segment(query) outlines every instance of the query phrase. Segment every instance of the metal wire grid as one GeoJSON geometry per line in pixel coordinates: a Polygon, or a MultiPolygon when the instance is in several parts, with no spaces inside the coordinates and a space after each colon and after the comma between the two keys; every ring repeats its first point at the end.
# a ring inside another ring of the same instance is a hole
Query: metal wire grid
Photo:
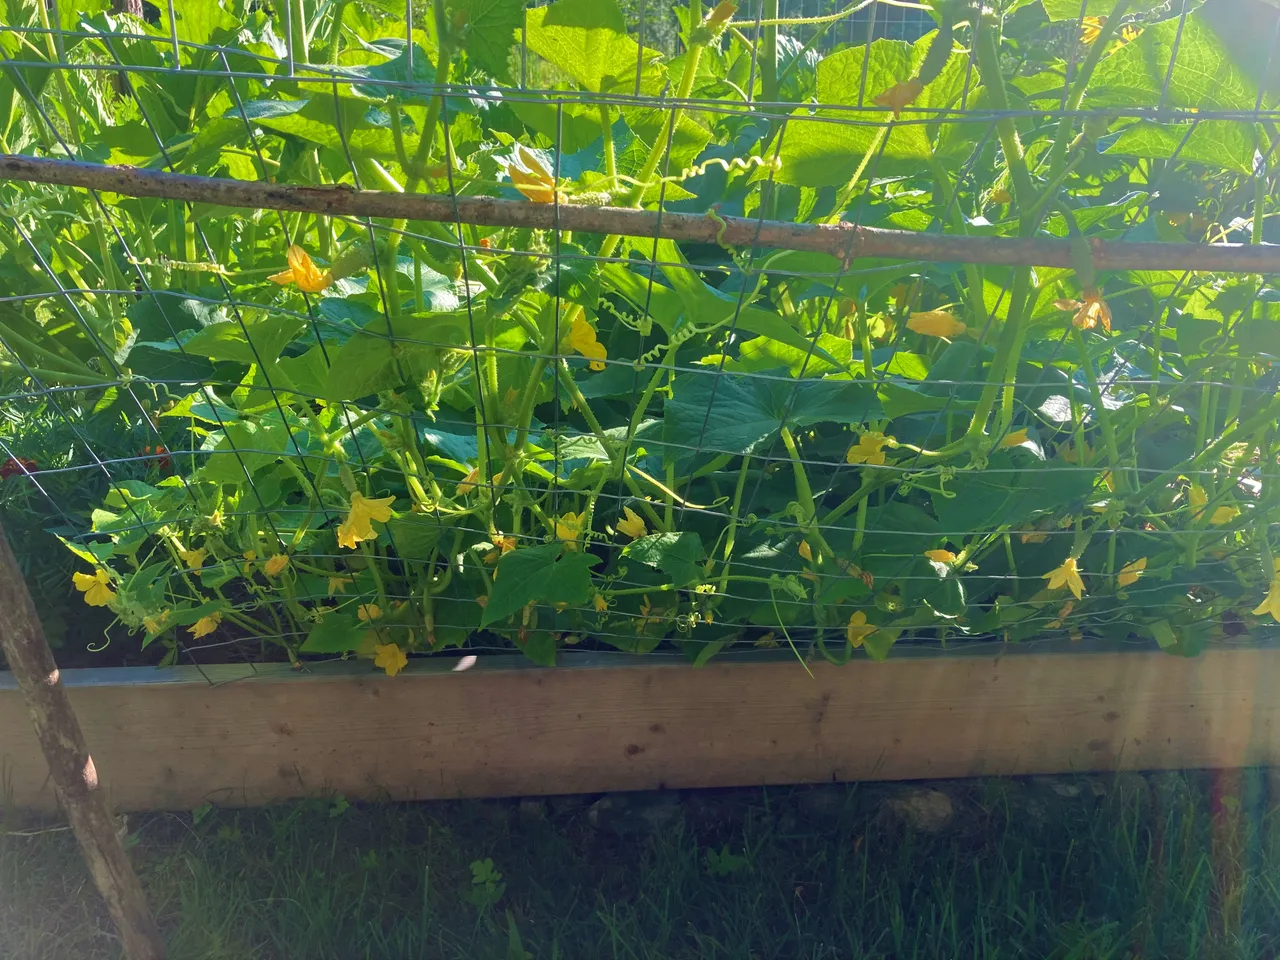
{"type": "MultiPolygon", "coordinates": [[[[7,408],[39,403],[51,410],[71,435],[74,451],[63,465],[37,464],[34,468],[23,459],[22,442],[28,438],[0,435],[0,452],[8,456],[25,482],[45,494],[45,485],[63,473],[94,473],[117,495],[134,518],[137,529],[153,537],[156,533],[120,485],[126,474],[141,473],[154,479],[155,468],[186,460],[193,468],[215,452],[231,455],[245,475],[246,488],[259,508],[224,514],[224,520],[233,520],[239,515],[261,517],[269,535],[283,549],[290,541],[289,514],[309,517],[312,509],[269,506],[245,458],[282,456],[294,463],[306,487],[313,492],[326,521],[337,522],[337,512],[327,507],[319,485],[326,479],[316,472],[332,466],[327,459],[310,451],[297,434],[306,430],[296,413],[292,417],[281,402],[281,395],[299,396],[296,390],[285,390],[269,381],[256,385],[270,397],[279,421],[288,436],[288,450],[272,449],[234,443],[218,400],[219,391],[234,391],[240,383],[208,379],[197,383],[182,380],[147,379],[145,382],[126,374],[115,359],[116,352],[101,339],[90,319],[104,298],[118,305],[151,301],[167,324],[170,321],[164,302],[168,296],[222,308],[230,314],[230,321],[247,333],[246,314],[262,317],[293,316],[305,320],[322,352],[335,343],[333,335],[342,327],[321,310],[322,304],[304,296],[306,312],[288,310],[279,303],[263,303],[238,297],[221,271],[213,271],[217,296],[155,289],[154,280],[156,263],[144,252],[130,247],[127,217],[94,193],[92,207],[134,274],[132,286],[87,285],[67,275],[49,256],[40,234],[52,234],[58,223],[41,220],[24,209],[24,203],[39,209],[42,199],[53,198],[56,202],[68,196],[54,189],[20,188],[2,212],[14,230],[6,242],[10,249],[23,248],[50,289],[34,294],[17,294],[0,299],[7,309],[49,309],[60,301],[74,325],[100,350],[100,370],[105,374],[97,384],[56,387],[47,383],[40,368],[22,361],[16,344],[0,342],[14,361],[7,361],[11,370],[16,363],[24,388],[0,396],[7,408]],[[141,393],[161,387],[201,392],[225,441],[226,449],[170,450],[171,433],[163,429],[141,393]],[[105,395],[108,390],[127,397],[136,410],[136,429],[155,442],[146,446],[165,449],[139,455],[118,450],[99,449],[85,429],[89,418],[84,412],[95,392],[105,395]]],[[[264,84],[278,81],[282,72],[304,89],[329,90],[336,104],[340,85],[367,82],[338,70],[299,62],[291,44],[283,59],[226,46],[187,43],[179,38],[175,29],[167,38],[128,31],[106,36],[92,31],[70,31],[36,25],[4,25],[0,33],[21,36],[28,45],[41,40],[53,40],[59,51],[69,38],[85,41],[76,48],[84,62],[69,62],[59,54],[60,63],[6,58],[6,71],[22,87],[35,70],[62,77],[120,76],[154,142],[157,158],[164,169],[176,168],[168,145],[143,101],[129,84],[143,81],[147,75],[180,71],[190,76],[222,79],[233,101],[235,113],[243,124],[255,172],[260,179],[272,176],[261,132],[247,115],[238,82],[253,81],[264,84]],[[168,48],[168,63],[149,65],[123,63],[116,45],[128,41],[153,45],[158,53],[168,48]],[[257,71],[231,67],[233,59],[241,65],[247,56],[272,70],[257,71]],[[204,65],[193,68],[191,58],[203,54],[204,65]]],[[[630,256],[602,256],[564,250],[559,231],[554,232],[551,250],[495,249],[483,243],[475,231],[458,224],[451,240],[438,233],[417,232],[373,222],[334,218],[349,237],[363,230],[371,244],[385,239],[393,231],[422,250],[450,249],[457,251],[463,275],[458,285],[459,301],[468,314],[470,336],[477,343],[474,312],[474,283],[466,273],[477,257],[503,255],[534,257],[551,262],[559,290],[562,271],[574,269],[575,263],[635,263],[630,256]]],[[[538,99],[556,109],[557,125],[553,149],[557,164],[564,152],[560,149],[565,109],[585,101],[612,105],[654,104],[637,94],[585,95],[551,88],[535,88],[522,83],[520,90],[451,86],[450,92],[493,104],[520,98],[538,99]]],[[[936,122],[941,117],[950,122],[984,124],[985,134],[951,197],[951,209],[936,221],[931,229],[940,229],[958,202],[965,179],[972,178],[976,159],[989,139],[996,120],[1013,115],[1035,121],[1058,119],[1071,113],[1063,109],[1005,111],[961,109],[921,117],[902,117],[901,124],[936,122]]],[[[753,248],[735,265],[740,280],[738,298],[728,328],[730,343],[737,335],[749,281],[756,277],[817,276],[831,281],[823,315],[830,314],[840,282],[858,274],[851,264],[843,264],[835,271],[774,270],[760,263],[762,251],[753,248]]],[[[754,102],[752,94],[757,67],[754,46],[751,67],[753,82],[749,83],[747,101],[740,105],[693,99],[677,100],[666,95],[655,105],[667,111],[684,108],[730,115],[748,110],[761,119],[776,121],[784,127],[791,104],[754,102]]],[[[29,87],[21,90],[34,112],[27,117],[41,139],[44,150],[71,157],[84,156],[72,133],[42,106],[41,98],[29,87]]],[[[1136,332],[1130,339],[1118,339],[1112,344],[1113,368],[1104,374],[1103,387],[1108,392],[1166,382],[1125,374],[1135,360],[1144,330],[1136,332]]],[[[773,469],[791,463],[786,453],[777,450],[777,439],[763,452],[751,453],[751,461],[759,464],[751,491],[739,512],[740,517],[753,514],[753,508],[762,501],[762,492],[773,469]]],[[[567,478],[561,476],[561,445],[592,435],[559,422],[559,393],[552,407],[556,418],[543,435],[549,440],[554,490],[567,478]]],[[[1253,112],[1243,114],[1237,111],[1186,112],[1185,116],[1191,118],[1185,137],[1165,169],[1167,175],[1199,123],[1208,119],[1274,119],[1274,111],[1265,108],[1261,93],[1253,112]]],[[[851,15],[844,27],[852,32],[853,23],[866,30],[862,43],[886,34],[890,20],[880,20],[881,13],[921,13],[883,4],[867,6],[851,15]]],[[[813,110],[842,111],[844,116],[818,118],[821,122],[879,124],[879,120],[862,120],[858,115],[883,111],[868,101],[865,70],[858,105],[816,104],[813,110]]],[[[807,457],[801,462],[814,467],[836,465],[836,474],[818,501],[820,507],[858,472],[837,458],[807,457]]],[[[372,470],[364,447],[375,442],[374,429],[381,425],[377,419],[349,431],[355,465],[372,470]]],[[[631,403],[635,404],[641,384],[663,366],[655,361],[609,359],[606,364],[615,367],[630,366],[634,370],[631,403]]],[[[193,221],[194,238],[206,263],[220,264],[229,248],[213,243],[199,218],[193,221]]],[[[802,362],[799,379],[768,373],[739,374],[757,380],[774,380],[794,384],[787,403],[786,410],[794,401],[802,378],[815,358],[816,337],[802,362]]],[[[651,450],[675,447],[692,453],[693,462],[702,456],[724,452],[705,442],[706,430],[693,447],[646,438],[643,444],[651,450]]],[[[405,95],[432,96],[440,91],[433,84],[379,79],[379,86],[405,95]]],[[[935,380],[935,387],[952,387],[945,406],[935,415],[935,431],[952,412],[957,388],[984,385],[985,381],[935,380]]],[[[442,98],[441,117],[450,195],[459,196],[453,179],[454,164],[447,152],[451,149],[449,100],[442,98]]],[[[1227,384],[1212,379],[1184,377],[1171,386],[1171,398],[1227,384]]],[[[74,530],[82,542],[93,541],[94,535],[83,528],[83,521],[67,514],[54,494],[47,499],[68,530],[74,530]]],[[[659,268],[676,266],[661,261],[656,237],[651,246],[646,267],[649,300],[659,282],[659,268]]],[[[612,624],[625,619],[662,619],[687,632],[687,616],[656,613],[652,616],[614,611],[608,615],[612,624]]],[[[671,366],[672,373],[700,374],[714,377],[712,401],[708,403],[708,420],[716,390],[725,375],[723,362],[713,372],[702,366],[671,366]]],[[[307,226],[307,220],[275,213],[283,241],[279,253],[291,242],[292,234],[307,226]]],[[[489,422],[483,413],[477,421],[440,421],[435,427],[516,429],[517,424],[489,422]]],[[[361,182],[362,174],[344,130],[340,132],[341,150],[356,186],[369,186],[361,182]]],[[[1152,198],[1159,194],[1160,180],[1155,181],[1142,204],[1129,213],[1130,225],[1152,215],[1152,198]]],[[[876,468],[909,480],[922,469],[918,459],[876,468]]],[[[449,347],[452,342],[398,335],[389,327],[391,344],[449,347]]],[[[874,194],[865,189],[845,218],[852,223],[862,223],[874,194]]],[[[1083,615],[1047,615],[1041,618],[1046,626],[1068,631],[1083,615]]],[[[613,491],[600,490],[599,500],[621,504],[634,500],[620,480],[613,491]]],[[[386,283],[375,264],[369,282],[375,286],[385,315],[389,313],[386,283]]],[[[517,353],[558,367],[567,361],[563,353],[547,355],[490,348],[499,353],[517,353]]],[[[461,374],[464,379],[474,375],[482,412],[485,398],[479,365],[481,351],[471,351],[473,374],[461,374]]],[[[1172,288],[1158,312],[1162,317],[1179,291],[1196,280],[1189,270],[1172,288]]],[[[343,403],[337,408],[348,424],[352,424],[368,415],[357,403],[343,403]]],[[[775,517],[768,522],[783,538],[799,532],[798,523],[775,517]]],[[[771,564],[757,564],[735,557],[734,567],[759,570],[766,577],[777,569],[771,564]]],[[[634,633],[612,631],[603,625],[591,633],[602,639],[634,639],[634,633]]],[[[889,360],[879,368],[881,380],[899,352],[900,333],[889,344],[889,360]]],[[[183,641],[182,648],[195,660],[194,653],[223,645],[224,642],[197,644],[183,641]]],[[[726,601],[754,602],[760,597],[718,590],[718,596],[726,601]]],[[[865,179],[875,184],[884,146],[869,164],[865,179]]],[[[199,507],[200,500],[188,486],[182,469],[173,471],[173,477],[199,507]]],[[[666,177],[671,174],[671,142],[669,138],[660,166],[666,177]]],[[[682,516],[688,509],[692,477],[678,497],[682,516]]],[[[328,598],[310,596],[266,600],[284,606],[286,602],[311,602],[328,598]]],[[[732,514],[725,510],[699,506],[699,515],[729,518],[732,514]]],[[[624,578],[613,578],[612,587],[648,587],[648,584],[624,578]]],[[[400,554],[389,531],[391,551],[405,562],[434,560],[400,554]]],[[[1250,473],[1254,482],[1273,479],[1275,474],[1260,467],[1250,473]]],[[[1149,106],[1135,106],[1131,111],[1108,111],[1111,114],[1143,115],[1152,112],[1149,106]]],[[[1252,388],[1260,397],[1273,395],[1276,388],[1271,383],[1252,388]]],[[[807,605],[808,601],[776,597],[776,606],[807,605]]],[[[349,555],[310,554],[312,560],[344,560],[349,555]]],[[[523,45],[520,48],[523,80],[531,55],[523,45]]],[[[1071,530],[1046,530],[1037,532],[1048,537],[1071,536],[1071,530]]],[[[567,307],[556,295],[555,316],[558,325],[567,307]]],[[[1128,592],[1139,601],[1143,593],[1159,591],[1139,585],[1128,592]]],[[[412,8],[407,9],[408,50],[412,50],[412,8]]],[[[867,533],[889,533],[906,538],[911,536],[897,530],[868,528],[867,533]]],[[[183,354],[182,339],[170,325],[178,354],[183,354]]],[[[1254,168],[1265,177],[1269,157],[1261,160],[1254,168]]],[[[1121,534],[1159,539],[1158,534],[1121,531],[1121,534]]],[[[254,361],[265,378],[267,364],[255,353],[254,361]]],[[[1000,578],[1008,581],[1041,579],[1013,574],[1000,578]]],[[[761,204],[755,217],[762,224],[765,220],[765,206],[761,204]]],[[[1096,474],[1096,467],[1062,467],[1096,474]]],[[[905,484],[894,487],[889,494],[890,499],[903,491],[905,484]]],[[[1180,24],[1185,21],[1191,5],[1183,4],[1180,24]]],[[[959,536],[987,531],[945,531],[959,536]]],[[[126,524],[117,528],[120,533],[130,532],[135,525],[126,524]]],[[[415,276],[415,299],[424,296],[415,276]]],[[[386,593],[388,599],[410,599],[402,594],[386,593]]],[[[638,9],[641,25],[646,11],[643,1],[638,9]]],[[[999,292],[1001,301],[1011,294],[1007,286],[999,292]]],[[[543,542],[540,536],[525,536],[529,543],[543,542]]],[[[249,634],[227,643],[258,639],[249,634]]],[[[347,602],[367,602],[369,597],[351,597],[347,602]]],[[[1252,301],[1242,308],[1239,316],[1252,309],[1252,301]]],[[[286,21],[285,37],[294,36],[286,21]]],[[[1076,69],[1073,52],[1068,71],[1076,69]]],[[[973,77],[966,78],[966,96],[973,77]]],[[[1155,106],[1160,111],[1164,106],[1165,97],[1155,106]]],[[[835,526],[818,528],[834,531],[842,528],[835,526]]],[[[560,378],[552,379],[558,393],[560,378]]],[[[483,528],[471,532],[483,537],[483,528]]],[[[706,273],[706,267],[689,268],[706,273]]],[[[801,9],[799,15],[815,15],[801,9]]],[[[252,602],[259,607],[264,603],[259,599],[252,602]]],[[[385,419],[394,419],[397,414],[387,414],[385,419]]],[[[1212,581],[1203,582],[1206,587],[1215,585],[1212,581]]],[[[917,265],[926,272],[928,264],[917,265]]],[[[796,16],[790,9],[783,15],[796,16]]],[[[666,205],[659,199],[659,211],[666,205]]],[[[849,42],[857,42],[851,32],[849,42]]],[[[90,90],[92,81],[83,83],[90,90]]]]}

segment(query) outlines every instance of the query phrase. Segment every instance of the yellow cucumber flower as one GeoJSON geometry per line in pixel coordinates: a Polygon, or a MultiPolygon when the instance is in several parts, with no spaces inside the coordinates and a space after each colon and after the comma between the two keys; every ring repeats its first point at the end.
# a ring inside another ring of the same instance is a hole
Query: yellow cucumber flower
{"type": "Polygon", "coordinates": [[[514,157],[516,163],[508,165],[508,173],[514,187],[529,200],[539,203],[566,202],[568,197],[562,192],[556,189],[556,182],[551,172],[537,155],[522,145],[517,145],[514,157]]]}
{"type": "Polygon", "coordinates": [[[993,189],[990,195],[990,199],[994,203],[1007,205],[1013,202],[1013,198],[1010,192],[1006,189],[1002,187],[998,187],[993,189]]]}
{"type": "Polygon", "coordinates": [[[166,625],[170,615],[170,611],[166,609],[150,616],[144,617],[143,622],[148,632],[153,633],[159,633],[166,625]]]}
{"type": "Polygon", "coordinates": [[[456,492],[458,496],[464,496],[474,491],[477,485],[479,478],[479,471],[478,466],[471,469],[462,480],[459,481],[456,488],[456,492]]]}
{"type": "Polygon", "coordinates": [[[1072,324],[1080,330],[1092,329],[1099,325],[1110,334],[1112,315],[1111,310],[1097,290],[1086,290],[1082,300],[1062,299],[1056,300],[1054,306],[1060,310],[1073,312],[1072,324]]]}
{"type": "Polygon", "coordinates": [[[408,661],[407,656],[403,650],[397,643],[375,645],[374,650],[375,654],[374,663],[376,667],[384,670],[387,676],[394,677],[407,666],[408,661]]]}
{"type": "Polygon", "coordinates": [[[216,611],[197,620],[195,624],[188,628],[194,639],[199,639],[215,631],[222,619],[222,614],[216,611]]]}
{"type": "Polygon", "coordinates": [[[891,445],[895,442],[892,437],[886,437],[882,432],[870,431],[860,434],[858,443],[849,448],[846,455],[846,463],[854,464],[884,465],[886,458],[883,448],[887,445],[891,445]]]}
{"type": "Polygon", "coordinates": [[[858,610],[851,615],[846,628],[847,640],[851,647],[857,648],[862,646],[866,638],[877,630],[876,626],[867,623],[867,617],[864,611],[858,610]]]}
{"type": "Polygon", "coordinates": [[[1241,511],[1240,508],[1234,505],[1224,505],[1215,509],[1210,518],[1210,525],[1222,525],[1230,522],[1240,515],[1241,511]]]}
{"type": "Polygon", "coordinates": [[[1267,594],[1265,598],[1259,606],[1251,612],[1255,615],[1270,613],[1274,620],[1280,621],[1280,558],[1274,561],[1274,575],[1267,594]]]}
{"type": "Polygon", "coordinates": [[[577,514],[568,512],[555,519],[555,534],[558,539],[567,543],[570,549],[575,549],[574,545],[581,535],[586,517],[586,511],[577,514]]]}
{"type": "Polygon", "coordinates": [[[356,491],[350,494],[350,509],[347,519],[336,529],[339,546],[354,550],[360,541],[376,539],[377,535],[372,528],[371,521],[376,520],[384,523],[390,520],[392,513],[391,507],[396,497],[378,498],[366,498],[360,492],[356,491]]]}
{"type": "Polygon", "coordinates": [[[1044,575],[1043,578],[1049,580],[1048,589],[1058,589],[1066,586],[1078,600],[1083,594],[1083,582],[1078,569],[1076,557],[1068,557],[1059,567],[1044,575]]]}
{"type": "Polygon", "coordinates": [[[924,552],[925,557],[934,562],[946,564],[950,565],[955,563],[957,559],[957,555],[950,551],[942,549],[929,550],[924,552]]]}
{"type": "Polygon", "coordinates": [[[909,330],[923,335],[941,338],[952,339],[965,333],[967,329],[967,325],[955,319],[949,312],[941,310],[928,311],[912,313],[906,325],[909,330]]]}
{"type": "Polygon", "coordinates": [[[642,518],[629,507],[624,507],[625,518],[616,522],[616,530],[634,539],[638,539],[645,536],[647,532],[647,528],[642,518]]]}
{"type": "Polygon", "coordinates": [[[998,445],[1002,448],[1007,448],[1016,447],[1028,441],[1028,432],[1027,428],[1021,428],[1007,434],[998,445]]]}
{"type": "Polygon", "coordinates": [[[207,549],[201,548],[200,549],[180,550],[178,552],[181,559],[188,569],[193,570],[197,570],[201,568],[208,553],[207,549]]]}
{"type": "Polygon", "coordinates": [[[363,622],[369,622],[381,618],[382,614],[381,608],[375,603],[360,604],[357,609],[357,615],[359,620],[363,622]]]}
{"type": "Polygon", "coordinates": [[[590,360],[589,369],[593,371],[602,371],[606,368],[603,360],[607,359],[607,352],[605,347],[598,342],[596,330],[581,316],[575,318],[567,335],[564,340],[571,348],[590,360]]]}
{"type": "Polygon", "coordinates": [[[1132,584],[1140,579],[1147,566],[1148,558],[1143,557],[1130,562],[1122,567],[1117,576],[1118,586],[1122,588],[1132,584]]]}
{"type": "Polygon", "coordinates": [[[608,602],[604,595],[598,592],[593,596],[593,606],[596,612],[603,613],[608,611],[608,602]]]}
{"type": "Polygon", "coordinates": [[[332,596],[336,594],[345,594],[346,585],[354,581],[351,577],[341,576],[332,576],[328,578],[328,596],[332,596]]]}
{"type": "Polygon", "coordinates": [[[902,110],[913,103],[922,91],[924,85],[920,79],[914,77],[908,80],[900,82],[876,96],[873,102],[879,106],[891,110],[895,119],[900,117],[902,110]]]}
{"type": "Polygon", "coordinates": [[[77,573],[73,574],[73,582],[75,587],[84,594],[83,598],[86,604],[92,606],[106,606],[114,596],[110,576],[104,568],[98,568],[93,574],[77,573]]]}
{"type": "Polygon", "coordinates": [[[1068,600],[1063,605],[1058,612],[1055,619],[1046,624],[1047,629],[1058,629],[1063,626],[1063,622],[1071,613],[1074,608],[1075,600],[1068,600]]]}
{"type": "Polygon", "coordinates": [[[293,282],[303,291],[309,293],[319,293],[328,288],[335,280],[328,270],[322,273],[315,265],[306,251],[298,245],[290,245],[286,257],[290,269],[268,277],[271,281],[283,286],[293,282]]]}
{"type": "Polygon", "coordinates": [[[1204,509],[1208,502],[1208,497],[1206,492],[1202,486],[1196,483],[1192,483],[1189,488],[1188,495],[1188,501],[1193,510],[1193,517],[1198,520],[1204,509]]]}
{"type": "MultiPolygon", "coordinates": [[[[1087,45],[1092,45],[1098,38],[1108,18],[1104,16],[1087,16],[1082,19],[1080,40],[1087,45]]],[[[1118,32],[1118,39],[1109,52],[1112,52],[1135,39],[1141,34],[1142,28],[1135,24],[1127,24],[1122,26],[1118,32]]]]}
{"type": "Polygon", "coordinates": [[[263,565],[263,571],[270,577],[276,577],[280,575],[289,564],[289,558],[287,554],[277,554],[268,558],[263,565]]]}

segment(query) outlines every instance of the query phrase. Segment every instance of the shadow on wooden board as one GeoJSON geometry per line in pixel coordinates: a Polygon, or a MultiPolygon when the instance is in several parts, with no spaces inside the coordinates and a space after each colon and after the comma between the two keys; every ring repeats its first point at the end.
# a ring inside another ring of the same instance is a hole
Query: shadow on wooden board
{"type": "MultiPolygon", "coordinates": [[[[1009,775],[1089,770],[1225,767],[1280,763],[1280,651],[1266,648],[1216,649],[1192,660],[1149,651],[1076,645],[1011,648],[985,644],[955,653],[905,652],[884,663],[812,664],[813,677],[795,660],[718,660],[699,670],[680,663],[600,655],[569,659],[568,665],[545,671],[501,658],[422,662],[393,679],[375,673],[364,663],[336,664],[302,675],[285,667],[66,671],[65,682],[117,810],[190,809],[202,804],[256,805],[303,796],[340,793],[349,798],[402,800],[837,781],[1009,775]]],[[[56,805],[43,761],[13,682],[0,674],[0,757],[10,804],[40,810],[56,805]]]]}

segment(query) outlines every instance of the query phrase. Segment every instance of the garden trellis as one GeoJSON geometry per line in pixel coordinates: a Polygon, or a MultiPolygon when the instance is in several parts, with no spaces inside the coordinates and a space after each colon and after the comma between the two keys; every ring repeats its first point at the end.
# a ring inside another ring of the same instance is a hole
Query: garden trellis
{"type": "Polygon", "coordinates": [[[150,8],[152,16],[12,2],[0,33],[0,240],[4,495],[26,527],[27,572],[49,608],[93,617],[114,648],[161,659],[367,657],[394,675],[413,653],[514,648],[547,665],[568,645],[706,659],[725,649],[791,648],[801,659],[887,656],[893,644],[1104,636],[1188,654],[1275,622],[1280,597],[1273,552],[1280,254],[1268,241],[1275,152],[1274,42],[1251,47],[1248,36],[1280,36],[1274,7],[1174,0],[897,4],[936,25],[914,42],[881,38],[870,2],[799,17],[776,2],[616,6],[612,0],[458,0],[257,4],[203,0],[150,8]],[[680,38],[669,55],[643,44],[658,27],[680,38]]]}

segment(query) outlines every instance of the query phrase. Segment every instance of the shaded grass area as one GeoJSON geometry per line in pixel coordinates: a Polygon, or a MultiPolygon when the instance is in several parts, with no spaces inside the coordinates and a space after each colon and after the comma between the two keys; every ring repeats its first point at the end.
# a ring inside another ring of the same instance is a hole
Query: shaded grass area
{"type": "MultiPolygon", "coordinates": [[[[339,798],[264,809],[134,817],[129,822],[135,858],[176,958],[628,958],[975,958],[1274,957],[1280,949],[1280,845],[1270,822],[1262,773],[1199,774],[973,781],[926,785],[863,785],[492,802],[350,806],[339,798]]],[[[0,836],[0,956],[7,958],[116,957],[115,942],[68,833],[0,836]]]]}

